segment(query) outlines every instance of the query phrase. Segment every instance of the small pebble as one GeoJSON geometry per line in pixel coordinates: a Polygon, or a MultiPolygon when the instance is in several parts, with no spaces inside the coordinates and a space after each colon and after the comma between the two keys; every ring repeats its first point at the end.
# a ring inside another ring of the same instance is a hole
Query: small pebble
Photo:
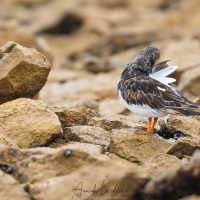
{"type": "Polygon", "coordinates": [[[64,151],[64,155],[65,157],[69,157],[73,155],[73,151],[70,149],[65,149],[64,151]]]}
{"type": "Polygon", "coordinates": [[[181,137],[185,137],[185,135],[181,132],[175,132],[174,135],[174,139],[176,140],[181,137]]]}
{"type": "Polygon", "coordinates": [[[111,146],[108,145],[104,146],[103,150],[104,148],[104,152],[109,152],[110,151],[110,147],[111,146]]]}

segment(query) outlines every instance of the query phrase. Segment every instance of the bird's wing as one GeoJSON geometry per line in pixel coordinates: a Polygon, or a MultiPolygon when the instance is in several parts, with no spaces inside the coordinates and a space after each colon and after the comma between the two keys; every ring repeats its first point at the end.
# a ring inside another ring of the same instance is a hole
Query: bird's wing
{"type": "Polygon", "coordinates": [[[171,109],[175,111],[180,112],[179,110],[184,109],[191,109],[198,108],[198,106],[188,100],[180,94],[179,95],[172,89],[168,86],[160,82],[149,77],[143,76],[145,77],[135,77],[133,78],[119,83],[119,88],[121,89],[121,93],[122,97],[126,100],[128,104],[134,104],[138,105],[143,106],[147,105],[154,109],[171,109]]]}
{"type": "Polygon", "coordinates": [[[152,78],[166,85],[170,85],[168,84],[175,82],[176,80],[177,79],[166,77],[170,74],[175,71],[178,67],[179,66],[168,66],[167,62],[170,60],[166,60],[168,61],[164,61],[153,66],[152,71],[152,72],[148,75],[152,78]]]}

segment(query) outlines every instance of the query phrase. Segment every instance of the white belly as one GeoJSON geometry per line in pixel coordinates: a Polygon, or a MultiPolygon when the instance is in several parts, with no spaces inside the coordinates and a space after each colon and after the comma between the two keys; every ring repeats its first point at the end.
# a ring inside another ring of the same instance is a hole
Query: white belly
{"type": "Polygon", "coordinates": [[[144,105],[142,106],[130,104],[131,105],[127,104],[127,103],[123,98],[120,91],[118,91],[118,94],[121,101],[123,105],[129,109],[131,111],[142,117],[153,117],[153,118],[165,116],[169,114],[171,112],[165,109],[158,109],[160,110],[153,109],[149,106],[148,105],[144,105]]]}

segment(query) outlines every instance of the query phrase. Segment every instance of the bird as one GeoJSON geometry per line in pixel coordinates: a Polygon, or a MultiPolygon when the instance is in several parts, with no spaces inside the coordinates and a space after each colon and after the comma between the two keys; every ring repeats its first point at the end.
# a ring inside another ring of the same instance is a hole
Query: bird
{"type": "Polygon", "coordinates": [[[147,130],[139,130],[135,133],[144,134],[152,134],[159,117],[165,116],[169,114],[179,114],[187,116],[198,116],[200,115],[199,111],[194,111],[199,108],[199,106],[186,98],[181,93],[173,84],[176,80],[167,76],[173,73],[179,66],[169,66],[168,63],[171,60],[166,60],[157,64],[156,65],[156,61],[160,58],[160,52],[158,48],[154,46],[148,46],[143,49],[140,52],[126,67],[122,73],[120,80],[118,84],[118,96],[124,106],[134,113],[142,117],[148,118],[148,123],[147,130]]]}

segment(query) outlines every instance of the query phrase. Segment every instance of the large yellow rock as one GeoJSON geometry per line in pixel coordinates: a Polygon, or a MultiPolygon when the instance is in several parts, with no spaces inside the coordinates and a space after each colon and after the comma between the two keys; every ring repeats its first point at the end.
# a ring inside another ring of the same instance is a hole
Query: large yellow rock
{"type": "Polygon", "coordinates": [[[45,103],[41,101],[34,100],[22,98],[0,105],[0,141],[4,140],[12,142],[14,147],[16,144],[18,147],[25,148],[40,146],[44,145],[54,137],[62,135],[62,131],[60,122],[56,114],[54,114],[51,110],[47,108],[45,103]]]}
{"type": "Polygon", "coordinates": [[[4,46],[0,48],[0,103],[4,103],[8,101],[22,97],[33,98],[42,88],[46,82],[48,75],[50,71],[50,64],[46,58],[41,54],[32,48],[26,48],[16,43],[12,42],[7,42],[4,46]]]}

